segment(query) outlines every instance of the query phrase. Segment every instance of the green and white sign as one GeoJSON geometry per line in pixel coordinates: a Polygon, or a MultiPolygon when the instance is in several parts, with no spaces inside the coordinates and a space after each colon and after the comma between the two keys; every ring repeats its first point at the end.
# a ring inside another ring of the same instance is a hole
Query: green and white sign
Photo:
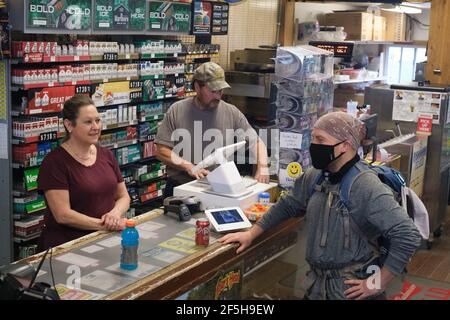
{"type": "Polygon", "coordinates": [[[35,167],[37,168],[33,168],[24,170],[24,179],[26,191],[29,191],[37,189],[37,180],[39,172],[39,167],[35,167]]]}
{"type": "Polygon", "coordinates": [[[191,25],[191,16],[192,12],[190,3],[178,3],[166,1],[150,1],[149,6],[149,31],[151,31],[181,33],[189,33],[191,25]]]}
{"type": "Polygon", "coordinates": [[[136,30],[140,31],[145,29],[145,20],[146,0],[95,0],[94,7],[95,16],[94,17],[94,29],[99,30],[136,30]]]}
{"type": "Polygon", "coordinates": [[[92,0],[26,0],[26,20],[27,28],[53,29],[64,30],[89,30],[91,25],[91,14],[92,0]]]}

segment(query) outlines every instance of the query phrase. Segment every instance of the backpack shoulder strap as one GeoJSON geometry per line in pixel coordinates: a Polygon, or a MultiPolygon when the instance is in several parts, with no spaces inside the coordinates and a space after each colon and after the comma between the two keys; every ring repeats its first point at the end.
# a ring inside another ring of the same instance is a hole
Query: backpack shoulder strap
{"type": "Polygon", "coordinates": [[[371,170],[369,166],[365,163],[362,161],[358,161],[344,176],[341,181],[340,186],[340,198],[342,202],[348,210],[349,206],[350,190],[357,176],[366,171],[371,170]]]}
{"type": "Polygon", "coordinates": [[[354,217],[350,214],[349,205],[350,191],[353,184],[356,178],[361,174],[367,171],[371,171],[375,174],[369,165],[362,161],[359,161],[349,170],[341,180],[340,189],[340,199],[342,203],[347,210],[349,218],[349,223],[353,226],[353,230],[357,232],[360,237],[367,240],[368,244],[377,255],[379,254],[379,250],[378,246],[374,240],[364,233],[354,217]]]}
{"type": "Polygon", "coordinates": [[[321,171],[315,175],[312,179],[311,178],[312,182],[308,187],[309,188],[308,193],[309,199],[313,195],[315,191],[321,191],[321,185],[324,179],[324,177],[322,171],[321,171]]]}

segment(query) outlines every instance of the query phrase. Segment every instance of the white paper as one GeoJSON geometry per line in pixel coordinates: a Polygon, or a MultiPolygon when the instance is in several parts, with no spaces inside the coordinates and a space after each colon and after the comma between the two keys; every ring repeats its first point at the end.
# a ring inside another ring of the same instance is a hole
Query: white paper
{"type": "Polygon", "coordinates": [[[172,263],[183,258],[184,256],[180,254],[158,247],[156,247],[141,254],[145,257],[148,257],[156,259],[164,262],[171,263],[172,263]]]}
{"type": "Polygon", "coordinates": [[[301,149],[302,141],[302,134],[289,132],[281,132],[280,135],[280,147],[283,148],[297,149],[301,149]]]}
{"type": "Polygon", "coordinates": [[[129,282],[129,278],[112,273],[100,270],[97,270],[81,278],[81,286],[87,286],[103,290],[104,291],[112,292],[116,291],[130,283],[129,282]]]}
{"type": "Polygon", "coordinates": [[[392,119],[399,121],[417,122],[419,114],[431,114],[433,119],[433,124],[439,124],[440,120],[440,116],[441,98],[443,98],[443,94],[437,93],[419,91],[401,90],[394,90],[392,119]]]}
{"type": "Polygon", "coordinates": [[[140,238],[145,239],[158,239],[159,237],[160,236],[156,233],[151,231],[142,230],[138,230],[139,236],[140,238]]]}
{"type": "Polygon", "coordinates": [[[0,124],[0,159],[8,159],[8,151],[7,136],[8,138],[7,129],[7,124],[1,123],[0,124]]]}
{"type": "Polygon", "coordinates": [[[104,248],[97,245],[93,245],[80,249],[81,251],[92,254],[93,253],[103,250],[104,248]]]}
{"type": "Polygon", "coordinates": [[[72,253],[67,253],[60,256],[55,257],[55,261],[56,260],[70,264],[76,265],[80,267],[95,266],[96,264],[97,266],[99,261],[95,259],[72,253]]]}
{"type": "Polygon", "coordinates": [[[125,270],[120,268],[120,263],[115,264],[106,268],[106,270],[117,272],[124,274],[129,275],[136,278],[140,278],[144,277],[161,269],[161,267],[156,266],[148,264],[141,262],[138,263],[138,268],[134,270],[125,270]]]}
{"type": "Polygon", "coordinates": [[[144,223],[143,223],[139,225],[135,228],[139,229],[137,230],[153,231],[157,230],[166,226],[166,225],[154,222],[149,221],[144,223]]]}
{"type": "Polygon", "coordinates": [[[113,236],[113,237],[97,242],[97,244],[105,247],[109,248],[120,245],[121,243],[121,237],[117,236],[113,236]]]}

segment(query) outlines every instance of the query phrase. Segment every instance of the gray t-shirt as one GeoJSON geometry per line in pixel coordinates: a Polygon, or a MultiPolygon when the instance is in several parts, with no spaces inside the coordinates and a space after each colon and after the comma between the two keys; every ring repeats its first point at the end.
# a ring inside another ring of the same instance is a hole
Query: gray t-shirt
{"type": "MultiPolygon", "coordinates": [[[[194,98],[187,98],[172,105],[167,112],[157,132],[155,142],[172,148],[175,153],[191,163],[196,164],[200,162],[203,158],[212,153],[215,149],[235,142],[234,136],[238,141],[245,139],[251,144],[257,140],[257,132],[251,127],[246,118],[236,107],[221,100],[218,107],[212,110],[201,110],[194,104],[194,98]]],[[[168,166],[167,171],[170,177],[181,184],[193,180],[187,173],[168,166]]]]}

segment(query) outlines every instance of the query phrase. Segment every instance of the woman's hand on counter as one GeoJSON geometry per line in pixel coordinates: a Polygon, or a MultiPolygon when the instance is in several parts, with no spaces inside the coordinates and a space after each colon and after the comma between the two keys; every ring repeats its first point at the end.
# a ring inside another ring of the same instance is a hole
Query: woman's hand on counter
{"type": "Polygon", "coordinates": [[[119,231],[124,229],[125,227],[126,219],[122,218],[122,213],[115,209],[114,209],[109,212],[103,215],[101,219],[102,223],[105,227],[107,230],[114,231],[119,231]]]}

